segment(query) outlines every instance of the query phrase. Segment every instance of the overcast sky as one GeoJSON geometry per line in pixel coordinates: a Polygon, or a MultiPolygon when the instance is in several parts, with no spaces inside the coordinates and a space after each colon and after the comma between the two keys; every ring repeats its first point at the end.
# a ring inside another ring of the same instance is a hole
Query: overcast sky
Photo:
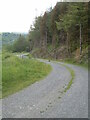
{"type": "Polygon", "coordinates": [[[0,32],[28,32],[28,31],[30,27],[30,25],[32,25],[34,20],[36,16],[37,14],[37,16],[42,14],[46,10],[52,6],[52,7],[56,5],[54,4],[58,3],[56,2],[61,0],[59,0],[0,0],[0,32]]]}

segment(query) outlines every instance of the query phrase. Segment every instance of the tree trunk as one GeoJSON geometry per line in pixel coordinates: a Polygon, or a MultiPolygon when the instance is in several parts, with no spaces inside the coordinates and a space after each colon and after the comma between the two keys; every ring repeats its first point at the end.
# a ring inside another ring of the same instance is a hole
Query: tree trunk
{"type": "Polygon", "coordinates": [[[45,42],[45,46],[47,49],[47,30],[46,32],[46,37],[45,42]]]}
{"type": "Polygon", "coordinates": [[[56,43],[55,39],[55,35],[53,35],[52,40],[52,45],[54,49],[56,43]]]}
{"type": "Polygon", "coordinates": [[[67,31],[67,45],[68,55],[70,58],[70,54],[69,43],[69,33],[67,31]]]}

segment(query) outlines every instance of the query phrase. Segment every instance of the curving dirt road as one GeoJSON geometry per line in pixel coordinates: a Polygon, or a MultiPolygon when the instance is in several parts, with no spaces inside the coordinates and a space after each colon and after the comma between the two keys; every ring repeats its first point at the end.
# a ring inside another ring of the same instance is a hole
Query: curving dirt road
{"type": "Polygon", "coordinates": [[[2,100],[2,114],[3,118],[88,118],[88,70],[85,69],[77,66],[67,64],[67,66],[68,66],[74,70],[75,74],[75,78],[73,83],[69,90],[65,93],[66,92],[63,92],[65,88],[68,84],[71,78],[71,74],[70,73],[65,67],[60,64],[52,62],[50,62],[42,60],[44,62],[51,65],[53,69],[52,71],[45,79],[35,83],[21,91],[6,98],[2,100]]]}

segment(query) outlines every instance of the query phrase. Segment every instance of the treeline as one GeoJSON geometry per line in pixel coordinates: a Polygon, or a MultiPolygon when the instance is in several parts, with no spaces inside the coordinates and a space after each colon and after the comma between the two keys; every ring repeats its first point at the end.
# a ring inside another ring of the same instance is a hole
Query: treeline
{"type": "Polygon", "coordinates": [[[82,54],[82,50],[88,46],[88,9],[88,3],[78,2],[74,3],[76,2],[71,3],[65,2],[58,2],[54,8],[53,9],[51,8],[42,15],[38,17],[36,17],[34,24],[30,27],[29,36],[28,34],[28,39],[30,43],[30,50],[32,51],[36,49],[36,50],[40,50],[41,48],[42,53],[45,53],[45,50],[50,56],[52,51],[54,52],[56,56],[53,57],[58,57],[58,55],[60,52],[57,54],[57,52],[58,48],[62,48],[62,50],[62,51],[66,51],[67,57],[73,56],[72,55],[72,54],[75,50],[79,49],[79,53],[82,54]],[[65,47],[63,48],[61,47],[65,47]]]}
{"type": "Polygon", "coordinates": [[[24,51],[29,52],[30,50],[30,45],[28,40],[26,36],[25,34],[25,36],[20,34],[19,36],[18,34],[18,38],[15,40],[14,41],[12,44],[4,44],[3,47],[5,49],[12,52],[23,52],[24,51]]]}
{"type": "MultiPolygon", "coordinates": [[[[10,51],[15,52],[20,52],[25,51],[29,52],[36,57],[53,58],[59,59],[69,58],[73,58],[79,56],[81,56],[85,58],[85,60],[87,59],[88,55],[88,46],[89,42],[88,37],[88,24],[90,13],[90,9],[89,5],[90,3],[86,2],[58,2],[54,8],[51,7],[49,10],[45,11],[45,12],[43,15],[36,17],[34,23],[30,28],[28,35],[19,35],[18,39],[13,42],[14,43],[5,47],[10,51]],[[86,55],[87,53],[87,57],[86,55]]],[[[80,59],[82,59],[81,57],[80,59]]]]}

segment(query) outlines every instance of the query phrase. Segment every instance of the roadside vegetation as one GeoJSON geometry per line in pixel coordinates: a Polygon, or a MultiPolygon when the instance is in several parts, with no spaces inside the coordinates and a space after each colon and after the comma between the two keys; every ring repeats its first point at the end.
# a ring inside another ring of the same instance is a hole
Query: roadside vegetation
{"type": "Polygon", "coordinates": [[[3,52],[2,57],[2,61],[3,59],[2,63],[3,67],[2,68],[2,88],[3,86],[2,93],[2,97],[5,97],[18,91],[32,84],[37,81],[41,80],[42,79],[49,74],[51,70],[51,66],[33,59],[25,58],[27,59],[22,59],[16,56],[9,52],[3,52]]]}
{"type": "Polygon", "coordinates": [[[77,60],[76,62],[75,59],[67,59],[63,61],[63,62],[75,65],[88,69],[90,69],[88,63],[85,63],[85,61],[82,61],[80,64],[77,60]]]}
{"type": "Polygon", "coordinates": [[[0,50],[0,99],[2,95],[2,55],[0,50]]]}
{"type": "Polygon", "coordinates": [[[67,92],[67,89],[68,91],[73,83],[73,79],[74,81],[75,75],[74,70],[67,66],[68,65],[63,64],[63,66],[65,66],[67,68],[71,75],[71,78],[67,86],[64,91],[65,92],[67,92]]]}

